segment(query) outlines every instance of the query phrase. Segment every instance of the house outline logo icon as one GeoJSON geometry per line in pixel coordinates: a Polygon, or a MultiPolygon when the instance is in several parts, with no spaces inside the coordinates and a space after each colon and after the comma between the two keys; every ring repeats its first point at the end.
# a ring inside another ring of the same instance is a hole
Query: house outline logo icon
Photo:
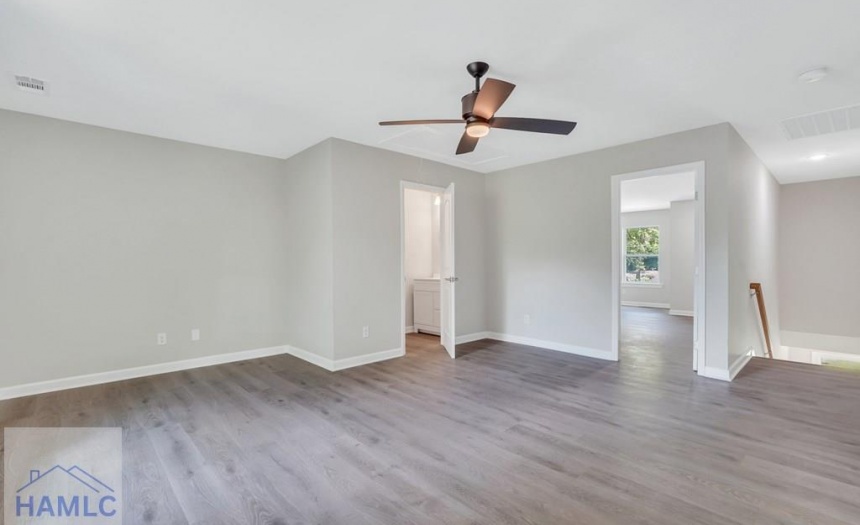
{"type": "Polygon", "coordinates": [[[60,465],[55,465],[43,473],[38,470],[30,470],[30,481],[16,491],[20,493],[43,479],[55,471],[61,471],[93,491],[99,493],[103,490],[113,493],[113,489],[88,472],[76,465],[68,469],[65,468],[60,465]],[[87,481],[81,478],[87,479],[87,481]]]}
{"type": "Polygon", "coordinates": [[[17,517],[58,518],[78,517],[111,518],[117,514],[116,506],[117,500],[114,494],[114,489],[78,465],[67,468],[57,464],[43,472],[34,469],[30,471],[29,482],[17,489],[15,501],[17,517]],[[74,486],[85,488],[93,496],[43,494],[38,497],[21,495],[31,489],[35,491],[43,485],[42,481],[49,477],[55,478],[63,474],[67,476],[74,486]]]}
{"type": "Polygon", "coordinates": [[[3,457],[3,501],[0,513],[0,524],[21,525],[33,523],[58,524],[84,523],[88,525],[105,525],[122,523],[124,518],[123,429],[119,427],[5,427],[3,431],[5,450],[3,457]]]}

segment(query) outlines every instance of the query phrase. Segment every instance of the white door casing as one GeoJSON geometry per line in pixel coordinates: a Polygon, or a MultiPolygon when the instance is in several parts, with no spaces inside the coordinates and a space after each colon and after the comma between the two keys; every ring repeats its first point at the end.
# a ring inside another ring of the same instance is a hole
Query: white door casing
{"type": "Polygon", "coordinates": [[[455,271],[454,226],[454,184],[452,183],[445,190],[441,197],[440,224],[440,241],[441,277],[440,281],[441,295],[441,343],[452,358],[456,357],[455,306],[455,293],[457,277],[455,271]]]}

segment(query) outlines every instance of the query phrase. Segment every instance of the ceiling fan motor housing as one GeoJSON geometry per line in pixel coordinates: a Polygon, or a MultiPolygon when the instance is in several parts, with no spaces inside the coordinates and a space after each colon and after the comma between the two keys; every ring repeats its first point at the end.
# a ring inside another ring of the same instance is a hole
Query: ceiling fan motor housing
{"type": "Polygon", "coordinates": [[[479,92],[475,91],[464,95],[461,100],[462,104],[462,118],[467,121],[473,118],[473,112],[474,104],[479,92]]]}

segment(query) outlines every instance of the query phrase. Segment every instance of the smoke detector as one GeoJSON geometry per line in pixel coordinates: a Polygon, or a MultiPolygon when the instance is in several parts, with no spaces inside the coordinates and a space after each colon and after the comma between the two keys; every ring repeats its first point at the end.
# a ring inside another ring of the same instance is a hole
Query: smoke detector
{"type": "Polygon", "coordinates": [[[47,93],[47,85],[45,81],[27,76],[15,75],[15,79],[17,87],[22,90],[30,93],[41,94],[43,95],[47,93]]]}

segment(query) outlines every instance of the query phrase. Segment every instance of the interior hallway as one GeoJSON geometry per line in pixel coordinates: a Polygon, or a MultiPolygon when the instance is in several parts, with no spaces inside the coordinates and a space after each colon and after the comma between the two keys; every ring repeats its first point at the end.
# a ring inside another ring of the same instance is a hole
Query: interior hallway
{"type": "Polygon", "coordinates": [[[124,426],[126,521],[130,523],[324,523],[329,524],[598,523],[709,524],[790,523],[855,524],[860,513],[860,447],[858,419],[860,384],[854,375],[824,368],[755,359],[732,384],[698,377],[689,368],[690,321],[653,310],[624,309],[624,350],[619,364],[513,344],[485,340],[458,347],[459,359],[450,359],[433,336],[409,335],[406,357],[334,373],[285,355],[0,402],[1,426],[124,426]]]}

